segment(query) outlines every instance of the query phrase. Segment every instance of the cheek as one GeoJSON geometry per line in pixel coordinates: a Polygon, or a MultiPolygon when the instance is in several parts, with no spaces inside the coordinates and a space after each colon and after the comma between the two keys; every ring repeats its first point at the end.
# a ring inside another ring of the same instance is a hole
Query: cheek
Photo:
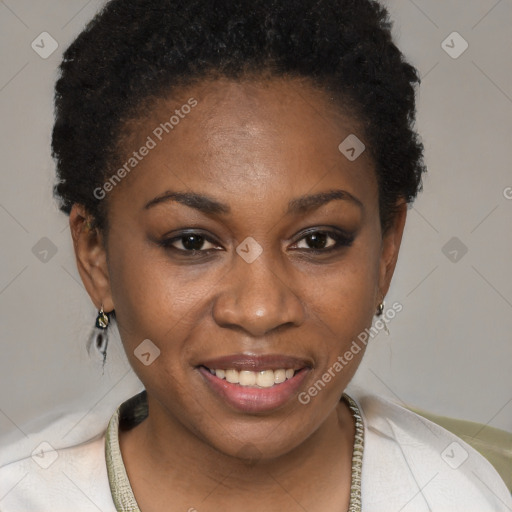
{"type": "Polygon", "coordinates": [[[370,323],[374,313],[374,305],[379,272],[379,261],[376,249],[366,246],[362,239],[337,266],[333,266],[321,273],[317,273],[314,277],[308,277],[309,285],[306,300],[319,316],[327,319],[334,332],[342,334],[343,338],[355,334],[370,323]]]}
{"type": "Polygon", "coordinates": [[[188,388],[190,366],[187,339],[194,327],[190,314],[195,302],[200,298],[194,289],[187,289],[181,283],[185,280],[175,271],[170,273],[170,267],[158,258],[150,259],[141,252],[139,257],[127,257],[122,255],[112,260],[113,273],[111,277],[111,284],[118,326],[125,352],[134,371],[147,388],[163,399],[170,393],[175,397],[172,405],[177,415],[181,415],[185,406],[182,400],[175,398],[189,396],[190,392],[188,388]]]}
{"type": "Polygon", "coordinates": [[[320,357],[317,378],[325,377],[329,382],[334,400],[340,390],[346,386],[358,368],[365,351],[368,339],[367,333],[375,313],[375,301],[379,271],[379,245],[366,243],[361,239],[340,265],[332,268],[324,275],[311,278],[305,300],[312,314],[312,319],[315,324],[312,331],[316,332],[317,348],[317,357],[320,357]]]}
{"type": "Polygon", "coordinates": [[[184,362],[187,354],[186,339],[199,326],[207,308],[205,299],[220,278],[221,269],[196,266],[172,264],[164,251],[156,250],[142,242],[135,243],[131,240],[122,240],[112,240],[110,259],[110,281],[120,333],[128,357],[133,357],[133,352],[144,339],[151,340],[160,347],[162,359],[171,361],[172,368],[184,362]],[[115,249],[128,247],[130,243],[132,247],[131,251],[115,249]]]}

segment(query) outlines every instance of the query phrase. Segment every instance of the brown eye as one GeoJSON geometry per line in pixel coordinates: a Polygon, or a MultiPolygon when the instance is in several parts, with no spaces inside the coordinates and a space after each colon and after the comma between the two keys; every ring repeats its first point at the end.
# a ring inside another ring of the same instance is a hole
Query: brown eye
{"type": "Polygon", "coordinates": [[[190,253],[197,252],[201,252],[205,253],[211,250],[219,248],[218,246],[211,241],[205,236],[199,233],[182,233],[182,234],[174,237],[162,240],[159,244],[166,249],[172,249],[183,253],[190,252],[190,253]]]}
{"type": "Polygon", "coordinates": [[[330,237],[324,232],[318,232],[307,235],[304,239],[310,248],[315,249],[326,249],[328,240],[330,237]]]}
{"type": "Polygon", "coordinates": [[[353,235],[342,234],[335,231],[319,230],[311,231],[301,238],[295,245],[297,249],[320,253],[322,252],[326,253],[335,250],[343,248],[351,245],[354,239],[353,235]]]}
{"type": "Polygon", "coordinates": [[[330,249],[336,246],[338,241],[338,237],[333,233],[329,233],[325,231],[314,231],[308,234],[297,242],[297,249],[312,249],[318,251],[330,249]]]}
{"type": "Polygon", "coordinates": [[[185,235],[185,236],[181,237],[181,243],[185,249],[190,250],[201,250],[202,247],[205,241],[204,237],[200,235],[195,234],[185,235]]]}

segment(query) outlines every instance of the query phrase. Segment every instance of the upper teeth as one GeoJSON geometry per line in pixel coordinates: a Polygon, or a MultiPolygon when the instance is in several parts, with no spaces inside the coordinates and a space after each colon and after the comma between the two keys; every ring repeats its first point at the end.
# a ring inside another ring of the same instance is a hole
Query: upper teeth
{"type": "Polygon", "coordinates": [[[218,377],[218,378],[223,379],[230,383],[239,384],[243,386],[249,386],[270,387],[293,377],[295,372],[293,369],[287,369],[265,370],[256,372],[244,370],[240,371],[233,369],[210,369],[210,372],[218,377]]]}

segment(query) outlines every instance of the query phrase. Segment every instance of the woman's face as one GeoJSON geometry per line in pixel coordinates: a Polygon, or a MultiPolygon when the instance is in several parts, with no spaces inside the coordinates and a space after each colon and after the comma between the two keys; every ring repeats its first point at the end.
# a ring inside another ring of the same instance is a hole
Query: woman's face
{"type": "MultiPolygon", "coordinates": [[[[114,308],[125,350],[150,399],[150,415],[156,423],[179,425],[222,453],[235,456],[251,445],[264,458],[286,453],[306,440],[335,410],[342,393],[360,363],[364,347],[340,368],[334,364],[370,324],[378,303],[386,293],[395,266],[406,210],[383,238],[379,220],[377,183],[369,150],[351,162],[337,147],[352,133],[365,142],[360,124],[343,114],[325,94],[301,82],[281,79],[259,83],[235,83],[226,80],[197,84],[171,100],[160,100],[144,119],[131,123],[131,135],[123,141],[126,176],[107,194],[109,226],[107,243],[78,251],[84,263],[80,270],[96,306],[103,302],[106,312],[114,308]],[[228,370],[228,380],[241,379],[245,385],[235,384],[208,370],[228,370]],[[324,386],[312,397],[307,391],[324,376],[324,386]],[[96,268],[84,277],[88,265],[96,268]]],[[[72,222],[79,218],[75,207],[72,222]]]]}

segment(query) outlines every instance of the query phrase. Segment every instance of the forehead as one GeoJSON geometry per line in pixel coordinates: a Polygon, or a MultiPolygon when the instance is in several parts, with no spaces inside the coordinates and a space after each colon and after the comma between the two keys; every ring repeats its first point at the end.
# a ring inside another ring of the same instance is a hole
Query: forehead
{"type": "Polygon", "coordinates": [[[356,161],[350,161],[339,151],[339,145],[348,137],[357,134],[358,139],[365,140],[361,122],[344,112],[340,105],[325,92],[316,88],[306,81],[297,79],[278,79],[234,81],[225,78],[196,84],[154,101],[147,112],[127,124],[126,136],[120,146],[121,165],[136,151],[151,142],[152,148],[127,175],[115,193],[138,191],[136,201],[141,202],[162,193],[165,187],[201,191],[217,191],[225,197],[242,195],[268,201],[268,196],[275,198],[302,194],[324,181],[327,188],[344,184],[347,189],[355,194],[374,196],[376,184],[373,161],[366,151],[356,161]]]}

